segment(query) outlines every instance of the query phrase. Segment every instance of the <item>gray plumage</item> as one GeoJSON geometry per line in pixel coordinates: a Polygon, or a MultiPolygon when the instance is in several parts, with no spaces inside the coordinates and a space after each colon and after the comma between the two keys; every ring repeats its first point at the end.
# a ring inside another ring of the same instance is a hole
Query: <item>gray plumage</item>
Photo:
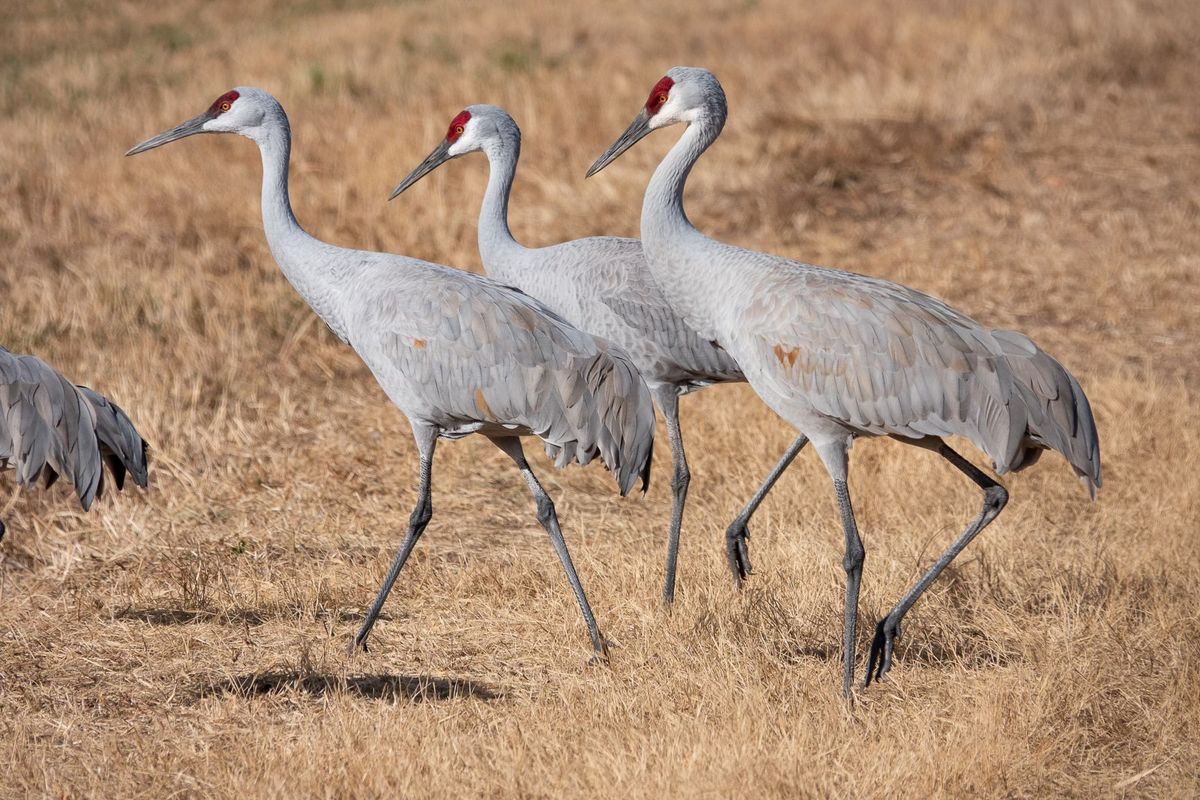
{"type": "Polygon", "coordinates": [[[561,466],[572,460],[584,465],[598,456],[613,473],[623,495],[639,480],[648,483],[655,418],[649,393],[629,357],[609,343],[578,330],[533,298],[478,275],[405,257],[338,247],[314,239],[299,226],[292,212],[286,185],[292,134],[285,114],[277,100],[261,90],[240,86],[217,99],[206,112],[129,150],[130,156],[195,133],[237,133],[258,143],[263,165],[262,214],[268,245],[283,274],[332,331],[359,354],[390,399],[409,418],[421,457],[418,500],[403,544],[353,644],[362,646],[398,574],[432,516],[431,477],[435,442],[476,433],[486,436],[513,460],[537,501],[539,522],[546,528],[575,593],[598,656],[606,655],[606,648],[569,557],[552,503],[526,463],[518,437],[536,434],[561,466]]]}
{"type": "Polygon", "coordinates": [[[12,469],[19,484],[28,488],[40,479],[49,487],[61,476],[72,485],[84,510],[88,510],[96,498],[103,495],[105,484],[104,464],[108,466],[118,490],[123,489],[126,473],[130,474],[138,486],[145,487],[148,481],[146,444],[122,409],[103,396],[86,387],[75,385],[41,360],[31,355],[17,355],[0,346],[0,469],[12,469]]]}
{"type": "Polygon", "coordinates": [[[1092,495],[1101,484],[1099,444],[1091,409],[1079,384],[1061,365],[1019,332],[990,330],[931,296],[887,281],[798,262],[717,242],[698,232],[683,211],[683,187],[694,163],[719,135],[726,118],[726,98],[714,75],[703,69],[675,67],[655,86],[639,116],[587,173],[594,174],[654,129],[685,122],[686,130],[655,171],[644,196],[640,230],[648,266],[671,305],[702,337],[715,339],[739,363],[759,397],[812,441],[832,478],[843,523],[847,580],[843,652],[843,691],[848,694],[853,666],[857,603],[864,553],[847,490],[848,451],[855,437],[885,435],[934,450],[978,484],[985,494],[981,513],[879,625],[869,654],[866,683],[886,675],[902,617],[944,568],[1004,508],[1008,492],[946,445],[942,437],[962,435],[984,451],[999,474],[1031,465],[1044,448],[1061,452],[1092,495]]]}
{"type": "Polygon", "coordinates": [[[970,440],[989,457],[998,475],[1033,464],[1042,449],[1050,448],[1062,453],[1093,496],[1101,481],[1098,437],[1088,402],[1077,382],[1061,365],[1018,331],[991,331],[928,295],[879,279],[796,263],[733,248],[726,263],[742,274],[763,276],[729,298],[724,314],[741,322],[731,334],[738,352],[752,352],[758,383],[774,405],[787,406],[790,414],[835,421],[853,435],[887,435],[915,439],[960,435],[970,440]]]}
{"type": "Polygon", "coordinates": [[[559,467],[573,461],[585,466],[597,455],[614,474],[622,495],[631,490],[639,477],[647,483],[654,416],[646,388],[628,357],[602,340],[580,332],[532,298],[467,272],[431,265],[397,264],[390,256],[353,252],[353,281],[364,289],[338,319],[347,339],[363,357],[391,399],[413,420],[439,428],[441,438],[454,439],[476,432],[491,437],[538,435],[559,467]]]}
{"type": "MultiPolygon", "coordinates": [[[[728,353],[712,341],[700,336],[672,308],[648,271],[640,241],[631,238],[591,237],[538,248],[523,247],[512,234],[508,222],[508,204],[520,154],[521,134],[516,122],[501,108],[482,104],[469,106],[454,118],[444,140],[392,192],[393,199],[445,161],[473,152],[484,152],[491,170],[479,217],[478,244],[484,267],[489,277],[532,295],[579,328],[614,343],[628,353],[648,385],[665,418],[675,464],[672,486],[675,500],[669,539],[664,597],[668,603],[673,599],[678,538],[690,475],[684,453],[678,415],[678,397],[712,384],[745,380],[742,371],[728,353]]],[[[782,470],[776,470],[743,514],[744,518],[727,533],[731,549],[745,557],[746,522],[782,470]]],[[[740,579],[749,566],[736,572],[740,579]]]]}

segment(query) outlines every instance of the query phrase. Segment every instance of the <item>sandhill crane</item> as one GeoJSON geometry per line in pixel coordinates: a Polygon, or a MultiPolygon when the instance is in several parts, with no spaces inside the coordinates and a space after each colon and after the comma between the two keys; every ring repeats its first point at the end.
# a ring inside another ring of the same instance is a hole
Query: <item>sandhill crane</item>
{"type": "Polygon", "coordinates": [[[847,584],[844,615],[843,692],[848,695],[853,671],[857,604],[864,555],[847,488],[848,452],[855,437],[884,435],[936,451],[983,489],[982,512],[878,625],[870,650],[864,686],[886,676],[903,616],[951,560],[1002,511],[1008,492],[943,442],[943,436],[961,435],[983,450],[998,474],[1030,466],[1045,448],[1062,453],[1093,496],[1102,479],[1098,438],[1088,401],[1076,380],[1056,361],[1020,332],[990,330],[931,296],[887,281],[810,265],[713,241],[693,228],[683,209],[683,186],[694,163],[719,134],[726,118],[726,98],[714,75],[703,69],[674,67],[653,88],[644,107],[626,131],[588,170],[590,177],[651,131],[682,121],[688,127],[655,171],[644,195],[640,230],[650,270],[671,304],[703,337],[716,339],[742,367],[753,389],[771,408],[810,439],[833,480],[844,531],[847,584]]]}
{"type": "MultiPolygon", "coordinates": [[[[118,490],[123,489],[127,472],[138,486],[145,488],[148,482],[146,444],[122,409],[110,400],[87,387],[75,385],[41,360],[31,355],[19,355],[0,346],[0,470],[14,469],[19,486],[30,487],[41,477],[48,487],[61,476],[71,483],[84,510],[89,510],[95,498],[102,496],[105,488],[104,464],[108,466],[118,490]]],[[[6,527],[0,520],[0,538],[6,527]]]]}
{"type": "MultiPolygon", "coordinates": [[[[581,329],[617,344],[633,358],[665,419],[674,465],[672,488],[674,499],[662,596],[667,603],[673,602],[680,528],[690,479],[679,421],[679,397],[715,383],[745,380],[739,367],[718,345],[697,335],[674,313],[647,271],[640,241],[630,238],[592,237],[539,248],[526,248],[516,241],[508,226],[508,201],[520,153],[521,133],[511,115],[492,105],[471,105],[452,118],[444,140],[392,191],[391,200],[444,162],[470,152],[483,151],[489,162],[490,175],[479,218],[478,243],[484,267],[489,276],[533,296],[581,329]]],[[[737,584],[749,573],[748,521],[771,487],[806,442],[803,436],[797,439],[726,533],[727,558],[737,584]]]]}
{"type": "Polygon", "coordinates": [[[607,658],[607,649],[570,558],[552,502],[526,461],[519,436],[538,435],[561,467],[572,460],[586,465],[597,453],[613,473],[623,495],[640,479],[647,485],[655,419],[650,394],[627,355],[578,330],[529,297],[477,275],[405,257],[336,247],[313,238],[300,227],[292,213],[287,186],[291,134],[285,111],[274,97],[255,88],[239,87],[219,96],[207,111],[130,149],[130,156],[197,133],[237,133],[258,143],[263,166],[262,215],[269,248],[284,275],[330,329],[359,354],[389,398],[409,419],[421,459],[418,498],[404,541],[350,649],[363,645],[396,578],[431,517],[432,462],[436,441],[481,433],[512,459],[536,500],[538,519],[549,535],[578,602],[599,660],[607,658]]]}

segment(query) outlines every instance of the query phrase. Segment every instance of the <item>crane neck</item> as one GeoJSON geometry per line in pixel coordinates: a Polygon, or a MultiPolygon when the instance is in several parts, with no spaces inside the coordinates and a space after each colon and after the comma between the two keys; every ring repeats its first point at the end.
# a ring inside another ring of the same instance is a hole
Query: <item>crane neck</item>
{"type": "Polygon", "coordinates": [[[718,298],[730,297],[738,292],[735,273],[721,269],[711,257],[714,243],[694,228],[683,209],[684,186],[693,165],[718,136],[724,121],[724,113],[700,114],[688,126],[655,171],[644,196],[641,220],[641,236],[648,269],[677,313],[703,338],[720,340],[718,298]]]}
{"type": "Polygon", "coordinates": [[[286,115],[277,120],[264,124],[261,132],[254,137],[259,146],[262,160],[263,173],[261,201],[264,229],[274,254],[276,247],[304,232],[294,215],[290,201],[288,182],[291,142],[291,134],[286,115]]]}
{"type": "Polygon", "coordinates": [[[520,152],[520,140],[519,135],[506,137],[506,141],[490,144],[483,150],[489,162],[489,178],[481,207],[478,229],[478,245],[485,269],[490,273],[508,256],[525,249],[513,238],[508,222],[509,200],[520,152]]]}
{"type": "Polygon", "coordinates": [[[658,246],[660,240],[665,242],[674,237],[697,233],[686,214],[683,204],[684,187],[691,170],[702,154],[719,136],[725,120],[723,109],[712,109],[700,112],[694,120],[688,124],[684,132],[655,170],[644,195],[641,222],[642,237],[647,249],[658,246]]]}
{"type": "Polygon", "coordinates": [[[291,141],[291,132],[286,115],[280,106],[250,136],[259,146],[263,169],[261,202],[264,231],[273,257],[289,282],[308,304],[340,338],[345,339],[345,331],[339,306],[339,284],[341,273],[336,256],[340,249],[317,240],[302,229],[293,212],[288,191],[288,177],[291,141]]]}

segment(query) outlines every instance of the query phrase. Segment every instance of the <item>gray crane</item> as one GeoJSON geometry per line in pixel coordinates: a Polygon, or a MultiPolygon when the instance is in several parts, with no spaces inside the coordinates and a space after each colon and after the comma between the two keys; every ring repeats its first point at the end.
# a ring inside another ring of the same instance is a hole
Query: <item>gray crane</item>
{"type": "MultiPolygon", "coordinates": [[[[73,486],[83,509],[87,511],[105,489],[104,468],[106,464],[118,490],[123,490],[127,473],[138,486],[145,488],[148,482],[147,445],[123,410],[110,400],[87,387],[74,384],[34,355],[18,355],[0,346],[0,470],[13,469],[19,486],[31,487],[40,477],[48,488],[62,476],[73,486]]],[[[5,534],[5,524],[0,520],[0,538],[5,534]]]]}
{"type": "Polygon", "coordinates": [[[903,616],[959,552],[1000,513],[1009,498],[1006,490],[951,448],[942,437],[957,435],[968,439],[989,457],[997,475],[1029,467],[1045,448],[1061,452],[1094,498],[1101,481],[1099,442],[1090,406],[1079,384],[1067,370],[1020,332],[990,330],[931,296],[888,281],[798,262],[717,242],[698,232],[683,210],[684,183],[695,162],[720,134],[728,112],[724,92],[715,77],[705,69],[674,67],[655,84],[640,114],[588,171],[592,176],[653,130],[681,122],[688,127],[657,168],[645,191],[641,219],[641,236],[649,268],[671,305],[701,336],[716,340],[742,366],[753,389],[772,409],[810,439],[832,479],[844,530],[847,583],[844,614],[843,693],[849,695],[853,671],[858,595],[865,552],[855,522],[847,487],[848,451],[857,436],[887,436],[937,452],[984,490],[982,511],[877,626],[869,654],[864,686],[887,675],[903,616]]]}
{"type": "MultiPolygon", "coordinates": [[[[640,241],[631,238],[591,237],[539,248],[526,248],[514,239],[508,224],[508,202],[520,153],[521,133],[511,115],[492,105],[470,105],[453,118],[442,142],[392,191],[391,200],[444,162],[480,150],[488,157],[490,174],[479,218],[478,243],[484,267],[490,277],[532,295],[581,329],[613,342],[626,351],[637,365],[665,419],[674,465],[672,482],[673,510],[668,538],[663,595],[665,603],[673,602],[680,530],[690,478],[679,420],[679,397],[715,383],[746,380],[734,360],[716,344],[697,335],[671,308],[647,270],[640,241]]],[[[749,573],[748,522],[763,498],[807,441],[802,435],[790,447],[758,491],[726,531],[726,556],[738,586],[749,573]]]]}
{"type": "Polygon", "coordinates": [[[432,516],[432,462],[436,441],[481,433],[512,459],[536,500],[538,519],[549,535],[578,602],[598,660],[607,658],[607,649],[569,555],[552,502],[526,461],[519,436],[536,435],[561,467],[573,460],[585,465],[597,455],[614,474],[622,495],[630,491],[640,476],[644,490],[649,477],[655,416],[649,392],[628,357],[607,343],[579,331],[532,298],[478,275],[405,257],[331,246],[305,233],[292,214],[287,185],[291,133],[283,108],[270,93],[240,86],[222,95],[203,113],[130,149],[130,156],[197,133],[237,133],[258,143],[263,166],[262,213],[268,246],[284,275],[330,329],[361,356],[389,398],[409,419],[420,456],[418,500],[401,547],[350,649],[366,645],[367,637],[398,574],[432,516]]]}

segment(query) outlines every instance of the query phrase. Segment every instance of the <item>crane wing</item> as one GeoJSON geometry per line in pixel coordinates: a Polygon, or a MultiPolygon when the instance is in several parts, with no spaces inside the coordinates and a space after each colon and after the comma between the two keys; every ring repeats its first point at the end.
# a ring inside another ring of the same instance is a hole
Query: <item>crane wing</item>
{"type": "Polygon", "coordinates": [[[1012,371],[991,331],[928,295],[888,282],[841,271],[808,269],[774,277],[781,284],[753,294],[745,310],[747,344],[755,348],[766,377],[790,394],[799,388],[816,411],[866,432],[916,437],[962,435],[977,443],[1001,468],[1011,462],[1025,434],[1027,420],[1023,402],[1015,402],[1012,371]]]}
{"type": "Polygon", "coordinates": [[[95,421],[90,405],[77,388],[61,375],[34,356],[19,355],[0,349],[0,445],[0,456],[16,470],[18,482],[28,487],[41,475],[49,486],[61,475],[65,475],[75,488],[83,506],[86,510],[101,489],[102,474],[99,449],[94,429],[95,421]]]}
{"type": "Polygon", "coordinates": [[[561,466],[573,459],[584,465],[599,452],[626,491],[648,458],[654,422],[649,394],[636,369],[621,350],[576,329],[533,298],[470,273],[431,267],[396,274],[403,287],[379,291],[361,309],[350,336],[387,391],[390,379],[401,378],[406,391],[417,395],[434,422],[446,428],[458,425],[467,430],[530,432],[542,438],[561,466]]]}
{"type": "Polygon", "coordinates": [[[741,379],[741,372],[733,358],[715,342],[703,338],[672,309],[650,272],[639,240],[605,237],[594,237],[563,244],[581,251],[585,262],[591,267],[589,276],[596,299],[612,312],[638,337],[651,341],[680,372],[699,381],[712,380],[726,381],[741,379]]]}

